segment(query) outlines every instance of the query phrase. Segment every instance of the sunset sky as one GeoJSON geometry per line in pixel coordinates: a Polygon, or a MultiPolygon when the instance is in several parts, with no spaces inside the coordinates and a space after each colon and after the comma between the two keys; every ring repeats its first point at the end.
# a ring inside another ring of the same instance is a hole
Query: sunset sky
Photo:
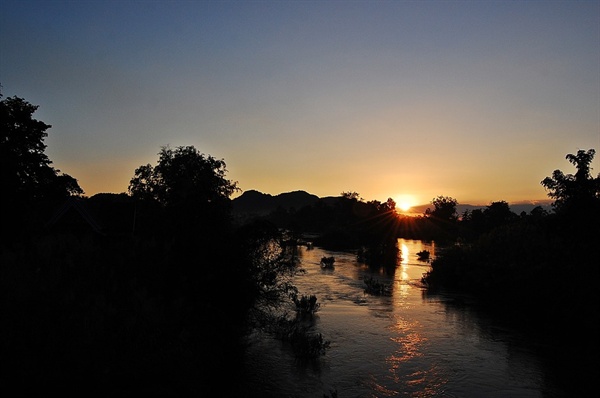
{"type": "Polygon", "coordinates": [[[237,182],[243,191],[254,189],[271,195],[302,189],[317,196],[336,196],[345,191],[358,192],[363,199],[428,204],[436,195],[451,196],[464,205],[549,199],[540,182],[557,168],[568,174],[576,172],[564,156],[592,148],[598,152],[592,166],[594,176],[600,171],[600,1],[102,1],[0,1],[0,81],[4,98],[16,95],[39,107],[34,117],[49,124],[46,153],[56,168],[78,179],[87,196],[102,192],[125,192],[137,166],[149,163],[155,166],[161,146],[193,145],[203,153],[226,161],[229,179],[237,182]]]}

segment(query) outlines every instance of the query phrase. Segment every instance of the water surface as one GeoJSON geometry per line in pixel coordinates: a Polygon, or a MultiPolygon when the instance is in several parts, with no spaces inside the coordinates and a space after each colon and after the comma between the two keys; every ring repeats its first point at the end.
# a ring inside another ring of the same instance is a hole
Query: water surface
{"type": "Polygon", "coordinates": [[[527,339],[517,332],[472,311],[467,298],[448,295],[428,296],[420,280],[430,263],[418,259],[417,252],[426,249],[435,257],[437,247],[433,242],[399,239],[401,259],[395,271],[373,270],[358,262],[354,254],[299,247],[300,266],[307,271],[294,280],[302,295],[316,295],[321,306],[312,325],[331,344],[325,355],[314,361],[302,361],[295,358],[290,348],[281,342],[264,335],[255,335],[245,364],[248,395],[282,397],[315,397],[332,396],[335,391],[338,397],[527,397],[558,396],[558,392],[544,376],[543,367],[527,339]],[[392,296],[384,297],[365,294],[364,276],[371,276],[392,286],[392,296]],[[319,263],[322,256],[335,256],[334,270],[322,270],[319,263]]]}

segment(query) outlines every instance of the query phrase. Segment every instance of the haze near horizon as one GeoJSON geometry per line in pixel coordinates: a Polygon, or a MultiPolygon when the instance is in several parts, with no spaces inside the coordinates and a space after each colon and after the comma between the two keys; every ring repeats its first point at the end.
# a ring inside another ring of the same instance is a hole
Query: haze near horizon
{"type": "MultiPolygon", "coordinates": [[[[236,181],[244,192],[251,189],[275,195],[300,189],[324,198],[352,190],[366,200],[394,199],[398,204],[421,205],[440,195],[454,197],[461,203],[484,205],[501,199],[511,203],[549,199],[540,182],[554,171],[575,172],[565,155],[581,149],[600,149],[600,1],[511,2],[409,1],[302,2],[256,1],[154,1],[87,2],[4,1],[0,5],[0,81],[4,98],[15,95],[39,107],[34,117],[49,124],[46,152],[56,168],[76,178],[88,197],[101,192],[125,193],[137,166],[157,163],[160,146],[195,146],[199,151],[226,161],[229,179],[236,181]]],[[[597,159],[592,163],[593,175],[598,174],[597,159]]]]}

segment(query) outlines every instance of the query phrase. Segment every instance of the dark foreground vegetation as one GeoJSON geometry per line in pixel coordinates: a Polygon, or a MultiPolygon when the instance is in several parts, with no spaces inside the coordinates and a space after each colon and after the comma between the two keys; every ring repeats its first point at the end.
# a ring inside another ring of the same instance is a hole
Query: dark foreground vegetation
{"type": "MultiPolygon", "coordinates": [[[[221,383],[221,374],[234,374],[243,361],[245,337],[258,327],[290,344],[299,358],[314,358],[325,353],[330,341],[311,331],[312,315],[320,309],[317,296],[301,296],[291,281],[299,270],[295,255],[297,246],[309,233],[319,247],[356,252],[357,258],[372,267],[394,270],[398,259],[397,237],[434,240],[447,248],[433,260],[431,271],[424,278],[430,294],[449,290],[476,297],[485,309],[529,329],[541,330],[556,347],[557,359],[568,359],[571,352],[589,359],[597,372],[598,268],[600,257],[600,177],[592,178],[590,166],[595,150],[581,151],[566,157],[578,169],[574,176],[557,171],[541,182],[555,201],[552,213],[539,208],[517,216],[503,200],[459,216],[454,198],[440,196],[432,200],[432,207],[421,217],[398,217],[393,200],[364,202],[356,192],[345,192],[333,202],[320,201],[298,209],[279,209],[265,216],[240,218],[232,213],[230,196],[238,190],[237,183],[227,179],[225,161],[203,154],[193,147],[161,148],[157,163],[139,166],[133,173],[127,193],[85,196],[76,179],[53,168],[44,151],[47,125],[32,118],[37,107],[16,96],[0,100],[1,127],[0,158],[5,201],[2,207],[2,239],[0,243],[0,347],[1,351],[0,394],[59,396],[249,396],[249,392],[221,383]]],[[[374,279],[365,281],[367,293],[387,294],[388,288],[374,279]]]]}
{"type": "MultiPolygon", "coordinates": [[[[224,161],[200,153],[193,147],[161,148],[156,166],[144,165],[135,170],[127,193],[84,196],[77,180],[54,169],[44,152],[47,125],[31,117],[38,108],[15,96],[0,101],[2,182],[5,201],[2,207],[2,239],[0,243],[0,314],[2,321],[0,336],[0,395],[9,396],[245,396],[249,393],[237,391],[238,385],[220,384],[240,368],[246,335],[256,327],[277,331],[295,345],[298,356],[317,354],[327,345],[321,336],[304,334],[295,311],[297,293],[289,279],[298,271],[292,247],[281,243],[288,239],[272,223],[259,221],[234,226],[230,209],[230,195],[238,189],[236,183],[227,179],[224,161]]],[[[304,308],[306,303],[299,298],[297,305],[304,308]]],[[[318,308],[313,302],[307,311],[318,308]]]]}
{"type": "Polygon", "coordinates": [[[474,297],[482,310],[500,317],[514,326],[538,339],[544,355],[555,365],[555,377],[563,382],[573,396],[587,396],[596,388],[595,381],[598,374],[599,299],[600,235],[600,174],[594,178],[591,174],[590,164],[595,154],[594,149],[565,156],[576,168],[575,174],[565,174],[559,169],[541,182],[554,202],[553,211],[549,213],[537,208],[527,215],[516,216],[509,211],[505,203],[494,203],[484,211],[465,214],[455,222],[456,242],[433,261],[431,270],[423,279],[428,284],[431,295],[441,290],[456,292],[474,297]]]}

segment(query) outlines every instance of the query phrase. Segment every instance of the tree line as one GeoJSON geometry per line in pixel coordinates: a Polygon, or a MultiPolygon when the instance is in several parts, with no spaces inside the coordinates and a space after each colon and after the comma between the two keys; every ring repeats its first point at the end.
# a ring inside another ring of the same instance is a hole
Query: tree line
{"type": "Polygon", "coordinates": [[[576,168],[574,175],[557,170],[540,182],[554,201],[552,211],[548,212],[539,207],[526,214],[517,215],[509,211],[506,202],[494,202],[484,210],[474,210],[459,217],[455,214],[443,219],[456,239],[431,263],[431,270],[422,278],[428,286],[428,294],[439,292],[452,292],[472,296],[485,313],[491,313],[539,341],[540,349],[556,367],[555,378],[568,381],[568,388],[574,395],[589,395],[598,369],[589,365],[598,359],[599,269],[600,257],[600,174],[593,177],[590,166],[595,154],[594,148],[566,155],[566,159],[576,168]]]}

